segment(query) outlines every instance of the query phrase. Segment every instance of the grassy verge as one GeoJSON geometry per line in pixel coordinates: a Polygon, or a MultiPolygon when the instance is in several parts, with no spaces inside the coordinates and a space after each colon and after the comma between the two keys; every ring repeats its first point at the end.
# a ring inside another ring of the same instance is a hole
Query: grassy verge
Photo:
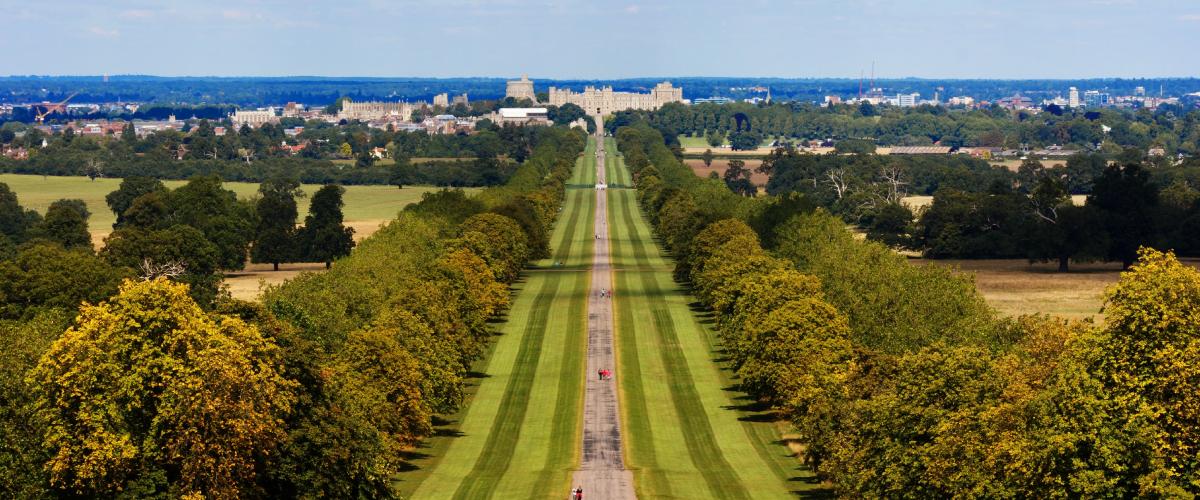
{"type": "MultiPolygon", "coordinates": [[[[446,436],[430,439],[428,456],[437,453],[398,478],[402,495],[418,498],[551,498],[567,490],[571,472],[577,464],[582,403],[586,330],[585,302],[592,248],[590,234],[594,211],[593,190],[571,187],[553,237],[554,255],[527,271],[475,395],[455,419],[457,424],[446,436]]],[[[570,182],[572,186],[594,184],[594,168],[586,152],[570,182]]]]}
{"type": "MultiPolygon", "coordinates": [[[[650,498],[685,495],[689,498],[786,498],[806,488],[795,470],[795,463],[770,422],[756,422],[716,361],[721,357],[713,342],[712,334],[689,306],[693,299],[672,280],[670,262],[660,251],[646,222],[639,216],[633,190],[614,190],[609,193],[613,227],[614,265],[618,271],[616,290],[620,368],[617,378],[621,385],[623,417],[626,425],[628,463],[634,471],[639,496],[650,498]]],[[[612,169],[616,177],[629,174],[619,160],[612,169]]]]}

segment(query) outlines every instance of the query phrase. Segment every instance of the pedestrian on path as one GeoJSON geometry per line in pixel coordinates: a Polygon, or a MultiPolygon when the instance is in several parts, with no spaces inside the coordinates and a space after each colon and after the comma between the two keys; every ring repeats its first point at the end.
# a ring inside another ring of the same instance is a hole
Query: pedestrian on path
{"type": "Polygon", "coordinates": [[[604,378],[604,371],[603,369],[599,369],[598,372],[598,376],[600,380],[603,380],[604,378]]]}

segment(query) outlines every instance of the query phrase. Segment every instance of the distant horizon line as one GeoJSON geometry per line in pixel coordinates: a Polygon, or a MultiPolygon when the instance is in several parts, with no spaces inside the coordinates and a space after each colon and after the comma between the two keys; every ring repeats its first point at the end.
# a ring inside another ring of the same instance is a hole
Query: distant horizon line
{"type": "MultiPolygon", "coordinates": [[[[326,79],[330,80],[351,79],[396,80],[400,79],[421,80],[506,80],[518,78],[519,76],[422,76],[407,75],[385,76],[351,75],[341,76],[315,75],[164,75],[134,73],[92,75],[82,74],[18,74],[0,75],[0,79],[57,79],[78,78],[82,79],[127,78],[186,79],[326,79]]],[[[874,81],[1087,81],[1110,80],[1198,80],[1200,76],[1136,76],[1046,77],[929,77],[917,76],[887,77],[875,75],[874,81]]],[[[660,76],[637,76],[602,78],[586,77],[553,77],[533,76],[530,80],[571,81],[624,81],[628,80],[677,79],[681,80],[700,79],[806,81],[859,81],[863,78],[835,76],[788,77],[782,76],[728,76],[684,75],[660,76]]]]}

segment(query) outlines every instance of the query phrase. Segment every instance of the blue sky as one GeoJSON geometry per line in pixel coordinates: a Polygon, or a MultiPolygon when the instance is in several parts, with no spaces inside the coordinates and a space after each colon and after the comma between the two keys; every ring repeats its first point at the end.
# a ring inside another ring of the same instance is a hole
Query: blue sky
{"type": "Polygon", "coordinates": [[[536,78],[615,78],[645,76],[857,77],[875,61],[878,77],[979,78],[1058,78],[1200,76],[1200,1],[1192,0],[743,0],[536,0],[348,0],[324,2],[301,0],[241,0],[149,1],[127,0],[0,0],[0,75],[26,74],[75,75],[121,74],[255,76],[310,75],[335,76],[511,76],[527,73],[536,78]]]}

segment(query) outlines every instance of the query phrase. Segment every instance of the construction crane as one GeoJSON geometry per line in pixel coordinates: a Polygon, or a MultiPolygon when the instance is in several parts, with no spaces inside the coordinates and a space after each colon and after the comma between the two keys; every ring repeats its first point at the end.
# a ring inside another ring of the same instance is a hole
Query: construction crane
{"type": "Polygon", "coordinates": [[[46,103],[33,105],[32,108],[36,116],[35,117],[37,123],[43,123],[46,117],[56,111],[66,113],[66,104],[79,93],[75,92],[62,101],[56,104],[52,104],[46,103]],[[45,112],[38,112],[39,107],[43,108],[45,112]]]}

